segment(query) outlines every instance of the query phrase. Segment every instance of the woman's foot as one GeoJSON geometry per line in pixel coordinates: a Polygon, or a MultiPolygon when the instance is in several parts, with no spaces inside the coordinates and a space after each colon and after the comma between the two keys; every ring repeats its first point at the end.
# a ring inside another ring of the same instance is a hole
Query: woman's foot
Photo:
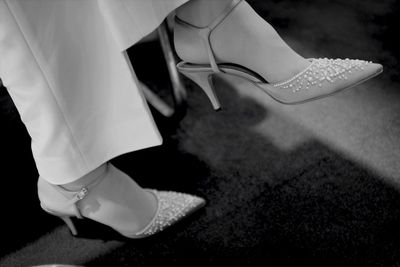
{"type": "Polygon", "coordinates": [[[77,203],[80,212],[83,216],[108,225],[116,229],[121,232],[133,233],[138,232],[147,226],[156,214],[157,208],[157,199],[152,193],[142,188],[131,178],[126,174],[110,164],[104,164],[95,170],[74,182],[67,184],[61,186],[68,191],[78,191],[87,185],[91,185],[97,181],[102,180],[98,186],[93,186],[89,195],[77,203]]]}
{"type": "MultiPolygon", "coordinates": [[[[310,65],[310,61],[300,56],[285,43],[271,25],[258,15],[247,2],[243,1],[211,32],[210,41],[217,63],[233,63],[241,65],[258,73],[266,80],[270,83],[274,83],[286,80],[303,70],[310,65]]],[[[178,9],[176,15],[182,20],[195,26],[202,27],[206,27],[215,20],[233,0],[210,1],[208,0],[192,0],[178,9]]],[[[209,60],[205,45],[199,37],[197,33],[186,27],[175,25],[174,39],[176,51],[181,59],[187,62],[201,64],[209,64],[209,60]]]]}
{"type": "Polygon", "coordinates": [[[73,234],[76,234],[76,230],[69,217],[88,218],[111,227],[127,238],[142,238],[156,233],[171,225],[203,206],[205,202],[202,198],[182,193],[151,190],[143,189],[127,175],[112,165],[107,163],[74,182],[60,186],[50,184],[40,177],[38,181],[38,192],[42,208],[46,211],[63,219],[69,226],[73,234]]]}
{"type": "Polygon", "coordinates": [[[228,6],[212,4],[213,2],[202,0],[196,0],[178,9],[175,27],[175,45],[178,55],[184,60],[177,65],[180,72],[191,79],[201,87],[210,99],[214,109],[220,109],[220,104],[213,88],[213,74],[236,76],[244,79],[260,89],[277,101],[284,104],[298,104],[328,96],[361,83],[381,73],[383,69],[382,65],[362,60],[338,59],[305,59],[297,54],[283,41],[272,27],[254,12],[252,8],[243,0],[221,0],[228,6]],[[210,15],[205,13],[208,8],[216,8],[210,15]],[[194,14],[194,8],[198,8],[198,19],[194,14]]]}

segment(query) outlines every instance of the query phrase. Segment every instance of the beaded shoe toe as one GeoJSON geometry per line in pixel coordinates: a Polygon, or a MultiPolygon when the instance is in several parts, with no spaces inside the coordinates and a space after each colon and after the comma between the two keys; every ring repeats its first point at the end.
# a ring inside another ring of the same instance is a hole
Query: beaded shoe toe
{"type": "Polygon", "coordinates": [[[177,192],[169,191],[164,191],[148,190],[155,195],[158,201],[158,206],[156,214],[152,221],[144,229],[134,235],[136,238],[140,238],[149,236],[157,233],[174,224],[180,220],[194,212],[205,205],[205,200],[199,197],[187,194],[177,192]]]}
{"type": "Polygon", "coordinates": [[[340,91],[357,85],[377,75],[382,72],[382,66],[374,63],[362,60],[346,59],[309,59],[311,63],[308,67],[293,77],[283,82],[272,84],[265,83],[264,81],[255,82],[256,85],[263,90],[273,98],[279,102],[286,104],[298,104],[328,96],[340,91]]]}

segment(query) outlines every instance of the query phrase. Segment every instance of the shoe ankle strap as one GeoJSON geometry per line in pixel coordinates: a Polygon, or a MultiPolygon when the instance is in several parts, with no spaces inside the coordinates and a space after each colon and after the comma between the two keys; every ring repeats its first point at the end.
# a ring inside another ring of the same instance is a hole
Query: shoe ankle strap
{"type": "Polygon", "coordinates": [[[77,206],[76,207],[76,203],[85,198],[90,191],[96,186],[102,182],[107,175],[105,175],[105,173],[108,169],[109,168],[108,164],[104,164],[104,166],[102,166],[95,172],[96,178],[89,184],[84,186],[79,190],[75,191],[73,190],[69,190],[62,186],[58,185],[54,185],[54,188],[69,199],[64,203],[63,203],[65,207],[72,206],[74,207],[75,213],[78,218],[82,218],[82,216],[77,206]]]}
{"type": "Polygon", "coordinates": [[[213,50],[212,50],[210,38],[211,33],[218,25],[222,23],[227,16],[243,1],[241,0],[232,0],[226,8],[218,15],[216,19],[213,20],[208,26],[204,27],[199,27],[189,23],[181,19],[177,16],[175,16],[175,22],[183,26],[190,28],[194,28],[198,30],[198,33],[203,41],[206,47],[210,63],[211,66],[214,72],[222,72],[217,65],[213,50]]]}

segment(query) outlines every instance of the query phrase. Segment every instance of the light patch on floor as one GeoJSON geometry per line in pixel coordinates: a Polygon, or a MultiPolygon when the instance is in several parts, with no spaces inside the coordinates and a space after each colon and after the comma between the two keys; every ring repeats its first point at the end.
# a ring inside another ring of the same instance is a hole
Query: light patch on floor
{"type": "Polygon", "coordinates": [[[327,145],[333,150],[337,151],[385,177],[394,184],[400,185],[400,163],[400,96],[386,92],[388,88],[384,88],[385,81],[383,77],[379,77],[374,80],[327,98],[301,105],[283,105],[273,100],[267,95],[253,86],[242,83],[237,87],[240,93],[252,98],[267,109],[272,110],[271,115],[255,127],[257,132],[273,140],[276,145],[285,150],[289,150],[311,139],[317,139],[327,145]]]}

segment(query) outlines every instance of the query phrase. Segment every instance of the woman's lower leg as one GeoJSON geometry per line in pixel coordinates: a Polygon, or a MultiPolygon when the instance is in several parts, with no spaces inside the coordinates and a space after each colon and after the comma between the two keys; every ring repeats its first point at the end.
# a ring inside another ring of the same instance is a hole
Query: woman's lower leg
{"type": "Polygon", "coordinates": [[[191,0],[177,9],[176,11],[176,15],[183,20],[196,25],[200,27],[205,27],[221,13],[228,5],[233,0],[191,0]]]}
{"type": "MultiPolygon", "coordinates": [[[[257,14],[254,10],[247,2],[243,1],[229,15],[212,33],[210,39],[213,50],[218,62],[227,62],[239,64],[255,71],[272,83],[281,81],[291,77],[308,66],[310,63],[290,48],[281,38],[270,24],[257,14]]],[[[181,19],[193,25],[203,27],[210,24],[228,5],[232,0],[213,1],[209,0],[194,0],[179,8],[176,15],[181,19]]],[[[178,55],[184,60],[193,63],[208,63],[208,59],[203,42],[196,40],[185,38],[185,30],[180,30],[175,37],[175,42],[178,55]]]]}

